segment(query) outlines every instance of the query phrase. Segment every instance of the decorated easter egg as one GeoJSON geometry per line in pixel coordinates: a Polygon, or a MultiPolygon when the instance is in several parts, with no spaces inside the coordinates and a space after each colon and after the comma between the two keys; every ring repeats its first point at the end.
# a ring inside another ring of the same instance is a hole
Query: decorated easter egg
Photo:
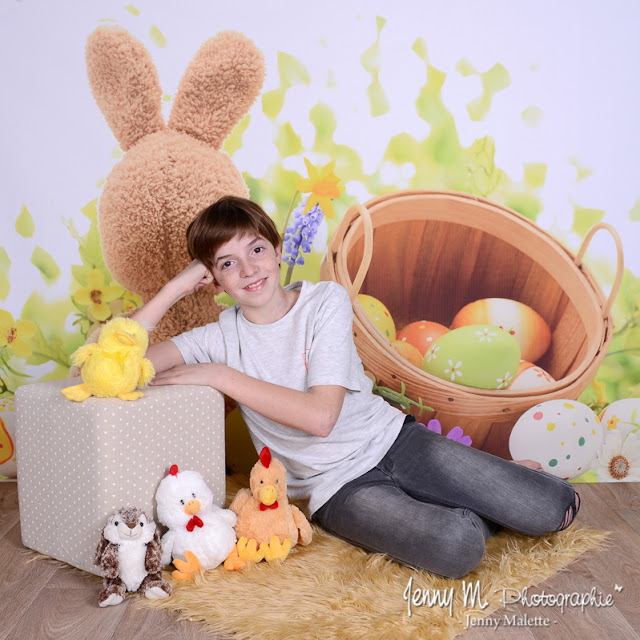
{"type": "Polygon", "coordinates": [[[443,325],[435,322],[425,321],[417,321],[409,324],[402,329],[397,335],[397,339],[410,344],[416,348],[420,353],[423,358],[431,344],[441,336],[450,330],[443,325]]]}
{"type": "Polygon", "coordinates": [[[583,474],[587,470],[603,440],[603,430],[598,418],[590,408],[578,401],[558,399],[541,403],[526,411],[517,421],[510,435],[509,442],[509,450],[513,459],[529,459],[539,462],[546,472],[564,479],[571,479],[583,474]]]}
{"type": "Polygon", "coordinates": [[[471,387],[486,389],[505,389],[513,379],[520,360],[520,349],[516,340],[507,332],[495,326],[483,325],[470,325],[453,330],[439,337],[428,350],[422,364],[423,370],[444,380],[471,387]]]}
{"type": "Polygon", "coordinates": [[[377,328],[391,341],[396,340],[396,334],[395,325],[390,313],[384,304],[377,299],[366,294],[358,294],[357,298],[364,310],[377,328]]]}
{"type": "Polygon", "coordinates": [[[407,360],[416,367],[421,368],[423,356],[417,348],[410,343],[399,340],[394,340],[391,344],[392,347],[399,355],[407,360]]]}
{"type": "Polygon", "coordinates": [[[544,386],[554,382],[554,378],[543,369],[529,362],[522,360],[519,366],[513,381],[508,388],[512,390],[527,389],[544,386]]]}
{"type": "Polygon", "coordinates": [[[616,401],[606,407],[600,414],[599,419],[602,425],[604,432],[604,439],[607,440],[607,435],[613,432],[617,432],[621,433],[623,437],[632,432],[640,429],[640,398],[629,398],[616,401]]]}
{"type": "Polygon", "coordinates": [[[520,345],[522,359],[534,363],[547,351],[551,341],[551,332],[549,326],[539,314],[527,305],[513,300],[502,298],[488,298],[469,303],[456,314],[451,326],[452,330],[466,325],[481,324],[489,324],[499,326],[513,335],[520,345]]]}

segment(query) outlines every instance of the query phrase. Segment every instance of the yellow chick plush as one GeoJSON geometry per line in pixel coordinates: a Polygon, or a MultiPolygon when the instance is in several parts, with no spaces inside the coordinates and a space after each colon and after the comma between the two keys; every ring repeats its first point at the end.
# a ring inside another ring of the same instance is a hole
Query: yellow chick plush
{"type": "Polygon", "coordinates": [[[77,349],[71,356],[73,364],[82,367],[81,375],[84,383],[62,389],[62,393],[71,400],[80,402],[92,396],[107,398],[117,397],[123,400],[134,400],[144,395],[134,389],[148,385],[155,373],[152,363],[144,357],[148,346],[148,334],[145,328],[136,321],[126,318],[118,317],[110,321],[102,328],[97,344],[86,344],[77,349]]]}

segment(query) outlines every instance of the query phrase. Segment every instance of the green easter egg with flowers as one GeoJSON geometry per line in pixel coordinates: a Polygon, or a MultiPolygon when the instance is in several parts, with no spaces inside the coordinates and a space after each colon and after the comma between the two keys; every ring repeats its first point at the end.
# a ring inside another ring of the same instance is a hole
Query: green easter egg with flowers
{"type": "Polygon", "coordinates": [[[451,331],[437,339],[426,353],[422,365],[424,371],[444,380],[466,386],[483,389],[506,389],[513,380],[520,362],[520,347],[515,338],[506,331],[496,326],[488,325],[469,325],[451,331]]]}

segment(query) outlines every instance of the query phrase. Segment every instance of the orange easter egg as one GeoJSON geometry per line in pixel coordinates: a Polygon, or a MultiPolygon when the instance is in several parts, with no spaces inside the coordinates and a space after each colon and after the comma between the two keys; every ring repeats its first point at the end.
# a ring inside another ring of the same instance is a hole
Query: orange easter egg
{"type": "Polygon", "coordinates": [[[520,345],[522,359],[534,363],[547,351],[551,341],[551,331],[545,320],[529,306],[513,300],[501,298],[488,298],[469,303],[457,313],[451,326],[451,330],[464,326],[478,324],[487,324],[497,326],[511,333],[520,345]]]}
{"type": "MultiPolygon", "coordinates": [[[[408,343],[417,349],[424,358],[427,351],[438,338],[448,332],[448,328],[441,324],[435,322],[425,321],[417,321],[411,323],[403,328],[397,335],[398,340],[408,343]]],[[[421,362],[420,364],[416,366],[421,366],[421,362]]]]}
{"type": "Polygon", "coordinates": [[[421,368],[423,357],[417,348],[408,342],[404,342],[400,340],[396,340],[391,343],[392,347],[399,355],[407,360],[416,367],[421,368]]]}
{"type": "Polygon", "coordinates": [[[556,380],[553,377],[540,367],[528,362],[521,360],[520,364],[512,383],[507,387],[510,389],[529,389],[544,386],[550,384],[556,380]]]}

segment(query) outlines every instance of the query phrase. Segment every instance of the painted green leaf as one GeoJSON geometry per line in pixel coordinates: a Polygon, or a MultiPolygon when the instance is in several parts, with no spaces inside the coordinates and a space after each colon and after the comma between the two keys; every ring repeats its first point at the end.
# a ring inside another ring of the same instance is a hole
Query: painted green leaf
{"type": "Polygon", "coordinates": [[[19,216],[16,220],[15,227],[16,231],[24,238],[29,238],[33,237],[35,230],[35,225],[32,217],[26,206],[22,204],[19,216]]]}
{"type": "Polygon", "coordinates": [[[586,235],[590,228],[601,221],[605,213],[603,210],[583,208],[584,207],[574,206],[574,217],[572,229],[582,236],[586,235]]]}
{"type": "Polygon", "coordinates": [[[640,198],[638,199],[637,199],[633,207],[629,212],[629,216],[630,220],[636,222],[640,221],[640,198]]]}
{"type": "Polygon", "coordinates": [[[277,88],[277,89],[264,93],[262,97],[262,111],[269,119],[274,120],[278,115],[283,107],[286,91],[281,88],[277,88]]]}
{"type": "Polygon", "coordinates": [[[223,145],[223,150],[229,154],[232,157],[236,151],[240,149],[242,146],[243,135],[250,123],[250,114],[247,114],[234,129],[223,145]]]}
{"type": "Polygon", "coordinates": [[[543,163],[524,163],[524,180],[527,185],[533,188],[540,188],[545,184],[547,169],[547,165],[543,163]]]}
{"type": "Polygon", "coordinates": [[[570,163],[576,168],[577,172],[577,176],[576,181],[578,182],[582,180],[587,177],[591,176],[593,174],[593,170],[589,168],[584,166],[579,162],[577,158],[570,158],[570,163]]]}
{"type": "Polygon", "coordinates": [[[626,334],[624,346],[625,350],[636,351],[636,350],[640,351],[640,327],[632,327],[626,334]]]}
{"type": "Polygon", "coordinates": [[[300,136],[297,135],[289,121],[283,125],[279,127],[277,135],[274,141],[281,157],[285,157],[298,154],[302,152],[303,148],[300,136]]]}
{"type": "Polygon", "coordinates": [[[530,219],[535,221],[542,209],[542,204],[538,197],[532,194],[524,192],[516,192],[509,194],[506,200],[506,206],[513,209],[530,219]]]}
{"type": "Polygon", "coordinates": [[[160,30],[156,25],[152,25],[149,34],[152,41],[160,48],[166,47],[167,42],[165,37],[160,30]]]}
{"type": "Polygon", "coordinates": [[[370,105],[370,110],[373,117],[381,116],[389,111],[389,104],[385,94],[384,90],[380,81],[376,79],[367,89],[370,105]]]}
{"type": "Polygon", "coordinates": [[[6,250],[2,247],[0,247],[0,299],[6,299],[10,290],[10,283],[9,274],[11,263],[11,261],[6,250]]]}
{"type": "Polygon", "coordinates": [[[217,295],[216,294],[215,299],[218,304],[223,304],[229,307],[233,306],[237,303],[234,299],[225,292],[222,293],[217,295]]]}
{"type": "Polygon", "coordinates": [[[497,63],[490,69],[486,73],[482,74],[483,84],[492,95],[507,88],[511,83],[510,75],[505,67],[501,64],[497,63]]]}
{"type": "Polygon", "coordinates": [[[463,77],[467,77],[478,73],[474,66],[466,59],[460,59],[456,65],[456,69],[463,77]]]}
{"type": "Polygon", "coordinates": [[[538,107],[532,106],[525,109],[522,113],[522,118],[525,125],[529,127],[533,127],[538,125],[542,121],[543,115],[543,111],[538,107]]]}
{"type": "Polygon", "coordinates": [[[402,165],[408,162],[414,162],[419,161],[420,145],[417,140],[407,133],[401,133],[392,137],[390,140],[384,155],[384,159],[396,163],[394,164],[402,165]]]}
{"type": "Polygon", "coordinates": [[[97,210],[98,198],[90,201],[80,210],[89,220],[93,221],[97,221],[97,210]]]}
{"type": "Polygon", "coordinates": [[[34,336],[30,338],[29,343],[32,348],[32,355],[25,360],[28,365],[38,365],[43,364],[49,361],[55,361],[64,366],[69,367],[71,363],[69,358],[62,348],[62,340],[58,337],[53,337],[49,342],[45,337],[40,327],[36,324],[36,332],[34,336]]]}
{"type": "Polygon", "coordinates": [[[130,4],[123,7],[132,14],[136,16],[140,16],[140,12],[134,5],[130,4]]]}
{"type": "Polygon", "coordinates": [[[305,65],[292,55],[279,51],[278,54],[278,69],[281,87],[285,90],[297,84],[302,84],[309,85],[311,81],[310,75],[305,65]]]}
{"type": "Polygon", "coordinates": [[[422,38],[418,38],[413,44],[411,48],[414,52],[420,58],[425,62],[429,61],[428,60],[428,50],[427,46],[425,42],[422,38]]]}
{"type": "Polygon", "coordinates": [[[31,257],[31,263],[38,268],[46,282],[50,284],[56,281],[60,275],[60,269],[51,255],[39,246],[36,246],[31,257]]]}

